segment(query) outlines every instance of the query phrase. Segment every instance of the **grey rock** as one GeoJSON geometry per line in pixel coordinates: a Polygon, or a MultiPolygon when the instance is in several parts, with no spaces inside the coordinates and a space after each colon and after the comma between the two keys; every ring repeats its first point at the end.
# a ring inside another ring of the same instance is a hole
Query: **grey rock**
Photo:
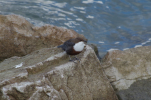
{"type": "Polygon", "coordinates": [[[145,98],[150,98],[150,91],[151,87],[150,86],[151,70],[151,46],[143,46],[145,47],[140,47],[126,50],[124,51],[116,50],[108,52],[102,60],[101,64],[110,82],[114,88],[114,89],[117,93],[119,98],[122,100],[150,100],[145,98]],[[148,85],[148,89],[146,89],[147,87],[148,85]],[[144,88],[143,86],[144,83],[144,88]]]}
{"type": "Polygon", "coordinates": [[[151,81],[151,78],[147,79],[139,80],[135,82],[127,89],[118,91],[117,94],[119,98],[119,100],[151,100],[151,93],[150,88],[151,90],[151,83],[150,85],[151,81]]]}
{"type": "Polygon", "coordinates": [[[96,45],[94,44],[89,44],[89,46],[93,49],[99,60],[101,60],[101,58],[98,52],[98,49],[96,45]]]}
{"type": "Polygon", "coordinates": [[[0,100],[6,100],[4,99],[11,100],[53,100],[51,99],[60,100],[117,100],[116,96],[108,80],[104,74],[102,69],[100,65],[100,63],[91,47],[87,46],[86,45],[85,51],[79,55],[77,57],[81,59],[80,63],[78,60],[74,62],[68,62],[69,58],[66,54],[65,52],[60,52],[63,50],[56,48],[47,48],[39,50],[25,56],[21,57],[15,57],[7,59],[0,63],[0,100]]]}

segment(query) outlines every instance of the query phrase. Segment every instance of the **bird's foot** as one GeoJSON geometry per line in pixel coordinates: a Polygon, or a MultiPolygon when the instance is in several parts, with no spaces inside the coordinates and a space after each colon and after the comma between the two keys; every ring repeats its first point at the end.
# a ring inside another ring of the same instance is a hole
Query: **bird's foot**
{"type": "Polygon", "coordinates": [[[75,61],[71,59],[70,59],[69,61],[75,61]]]}
{"type": "Polygon", "coordinates": [[[80,61],[82,59],[80,59],[76,57],[75,56],[76,60],[80,61]]]}
{"type": "Polygon", "coordinates": [[[70,59],[69,61],[73,61],[73,62],[77,60],[80,61],[80,59],[76,57],[74,59],[70,59]]]}

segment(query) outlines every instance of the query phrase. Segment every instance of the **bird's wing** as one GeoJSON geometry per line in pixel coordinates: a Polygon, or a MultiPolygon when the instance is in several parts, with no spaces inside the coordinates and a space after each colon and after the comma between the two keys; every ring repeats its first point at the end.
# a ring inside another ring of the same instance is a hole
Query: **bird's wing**
{"type": "Polygon", "coordinates": [[[76,44],[70,40],[68,42],[67,40],[64,44],[64,45],[69,46],[74,46],[76,44]]]}

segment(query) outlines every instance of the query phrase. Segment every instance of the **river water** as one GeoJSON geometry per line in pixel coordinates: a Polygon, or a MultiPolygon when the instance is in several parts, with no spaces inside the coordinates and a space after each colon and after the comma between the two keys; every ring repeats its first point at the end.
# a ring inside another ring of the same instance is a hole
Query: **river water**
{"type": "Polygon", "coordinates": [[[115,49],[124,50],[131,48],[142,46],[151,45],[151,0],[53,0],[0,0],[0,14],[6,15],[11,14],[15,14],[20,15],[24,17],[29,21],[36,26],[41,26],[45,24],[49,24],[70,29],[72,29],[81,34],[85,35],[85,36],[89,41],[89,43],[93,43],[96,44],[99,50],[101,56],[103,56],[107,51],[115,49]]]}

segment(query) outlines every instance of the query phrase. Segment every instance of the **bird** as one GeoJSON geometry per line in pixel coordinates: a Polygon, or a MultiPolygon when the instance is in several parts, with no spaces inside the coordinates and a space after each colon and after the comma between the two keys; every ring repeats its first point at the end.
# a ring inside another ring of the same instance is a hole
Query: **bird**
{"type": "MultiPolygon", "coordinates": [[[[85,46],[86,46],[87,40],[85,40],[79,37],[75,38],[73,38],[66,41],[61,45],[58,46],[58,48],[62,48],[62,50],[64,50],[69,56],[70,60],[68,61],[74,61],[72,60],[71,60],[70,55],[76,55],[82,52],[85,46]]],[[[77,56],[76,59],[78,59],[77,56]]]]}

